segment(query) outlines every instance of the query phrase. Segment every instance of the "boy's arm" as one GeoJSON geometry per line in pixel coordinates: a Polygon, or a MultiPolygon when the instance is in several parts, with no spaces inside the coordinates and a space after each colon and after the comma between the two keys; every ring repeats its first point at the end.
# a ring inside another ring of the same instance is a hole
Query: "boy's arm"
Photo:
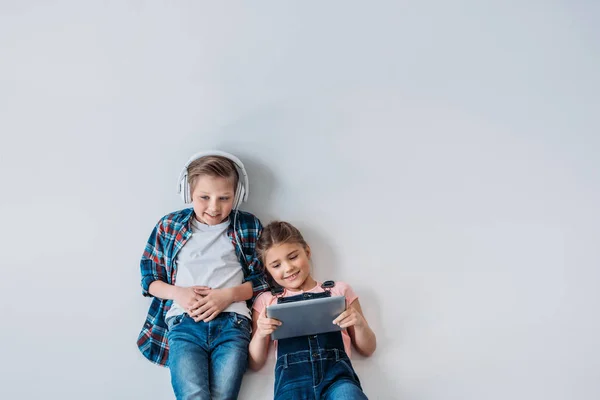
{"type": "Polygon", "coordinates": [[[163,240],[164,229],[163,224],[163,219],[156,224],[149,238],[143,253],[141,261],[142,289],[144,296],[153,296],[165,300],[173,300],[183,307],[187,310],[197,307],[203,298],[197,291],[207,288],[198,286],[186,288],[176,286],[168,283],[168,278],[165,259],[165,252],[163,240]]]}
{"type": "MultiPolygon", "coordinates": [[[[162,219],[154,228],[147,242],[140,262],[142,294],[147,297],[154,296],[156,295],[150,292],[150,286],[153,282],[158,281],[167,282],[167,274],[165,266],[162,236],[162,219]]],[[[160,295],[155,297],[163,298],[160,295]]]]}
{"type": "Polygon", "coordinates": [[[268,289],[269,287],[264,274],[262,264],[256,252],[256,244],[262,231],[262,225],[259,219],[254,216],[253,227],[249,235],[252,240],[249,241],[252,243],[252,260],[249,264],[247,274],[245,274],[244,283],[249,282],[251,283],[253,293],[251,295],[248,299],[252,298],[252,301],[262,292],[268,289]]]}
{"type": "Polygon", "coordinates": [[[255,257],[250,267],[250,272],[247,277],[244,278],[244,284],[248,284],[251,291],[250,295],[244,300],[253,299],[261,293],[269,288],[269,286],[262,271],[262,266],[259,259],[255,257]]]}

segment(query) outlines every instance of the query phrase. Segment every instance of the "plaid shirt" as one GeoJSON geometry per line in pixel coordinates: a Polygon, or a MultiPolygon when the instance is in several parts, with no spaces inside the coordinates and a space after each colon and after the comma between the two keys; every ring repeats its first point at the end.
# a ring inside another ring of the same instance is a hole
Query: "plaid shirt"
{"type": "MultiPolygon", "coordinates": [[[[194,213],[192,207],[166,215],[157,223],[148,240],[140,263],[142,279],[141,283],[143,296],[152,297],[148,291],[150,284],[156,280],[162,281],[174,285],[177,271],[176,258],[179,251],[192,235],[191,224],[194,213]]],[[[263,275],[260,261],[255,254],[255,246],[262,228],[260,220],[248,212],[238,211],[235,220],[236,228],[235,233],[233,226],[235,211],[230,214],[230,223],[227,233],[232,242],[244,273],[244,282],[251,281],[253,288],[253,298],[268,287],[263,275]],[[236,242],[235,237],[239,238],[243,251],[242,255],[236,242]]],[[[167,329],[164,318],[173,301],[153,297],[145,323],[138,337],[137,344],[143,355],[149,360],[160,365],[167,366],[169,349],[166,333],[167,329]]]]}

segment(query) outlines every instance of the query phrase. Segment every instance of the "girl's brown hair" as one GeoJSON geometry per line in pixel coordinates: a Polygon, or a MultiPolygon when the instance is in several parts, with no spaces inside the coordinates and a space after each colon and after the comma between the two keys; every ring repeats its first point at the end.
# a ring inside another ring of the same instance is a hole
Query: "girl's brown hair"
{"type": "Polygon", "coordinates": [[[267,281],[271,287],[278,286],[274,281],[272,277],[266,268],[265,264],[266,260],[265,259],[267,251],[274,246],[285,244],[300,244],[305,250],[309,247],[299,230],[290,223],[283,221],[273,221],[264,227],[256,245],[256,251],[259,258],[263,264],[263,269],[267,279],[267,281]]]}
{"type": "Polygon", "coordinates": [[[190,193],[193,193],[194,188],[197,181],[201,176],[221,177],[224,178],[231,179],[233,183],[233,189],[236,190],[239,177],[238,172],[233,162],[228,158],[220,156],[205,156],[192,162],[188,167],[188,182],[190,189],[190,193]]]}

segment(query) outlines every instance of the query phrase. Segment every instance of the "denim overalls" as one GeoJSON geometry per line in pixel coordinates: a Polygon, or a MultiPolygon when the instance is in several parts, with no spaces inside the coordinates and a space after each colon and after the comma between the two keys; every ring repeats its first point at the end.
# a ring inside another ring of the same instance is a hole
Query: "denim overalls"
{"type": "MultiPolygon", "coordinates": [[[[345,351],[341,331],[313,335],[279,339],[277,347],[277,361],[275,369],[274,399],[278,400],[350,399],[367,399],[362,390],[359,380],[345,351]]],[[[325,281],[322,286],[326,291],[322,293],[308,293],[287,297],[278,296],[278,303],[298,301],[307,301],[311,299],[331,296],[330,288],[334,286],[334,281],[325,281]]]]}

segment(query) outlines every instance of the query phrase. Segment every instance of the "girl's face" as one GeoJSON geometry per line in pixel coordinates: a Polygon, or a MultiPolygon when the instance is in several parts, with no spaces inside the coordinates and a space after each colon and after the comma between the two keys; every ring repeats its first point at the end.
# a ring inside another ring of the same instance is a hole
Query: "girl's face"
{"type": "Polygon", "coordinates": [[[310,290],[316,285],[316,281],[310,276],[310,249],[307,245],[305,249],[301,244],[295,243],[283,243],[274,246],[269,249],[264,257],[267,270],[271,275],[277,284],[287,289],[298,290],[310,290]]]}

